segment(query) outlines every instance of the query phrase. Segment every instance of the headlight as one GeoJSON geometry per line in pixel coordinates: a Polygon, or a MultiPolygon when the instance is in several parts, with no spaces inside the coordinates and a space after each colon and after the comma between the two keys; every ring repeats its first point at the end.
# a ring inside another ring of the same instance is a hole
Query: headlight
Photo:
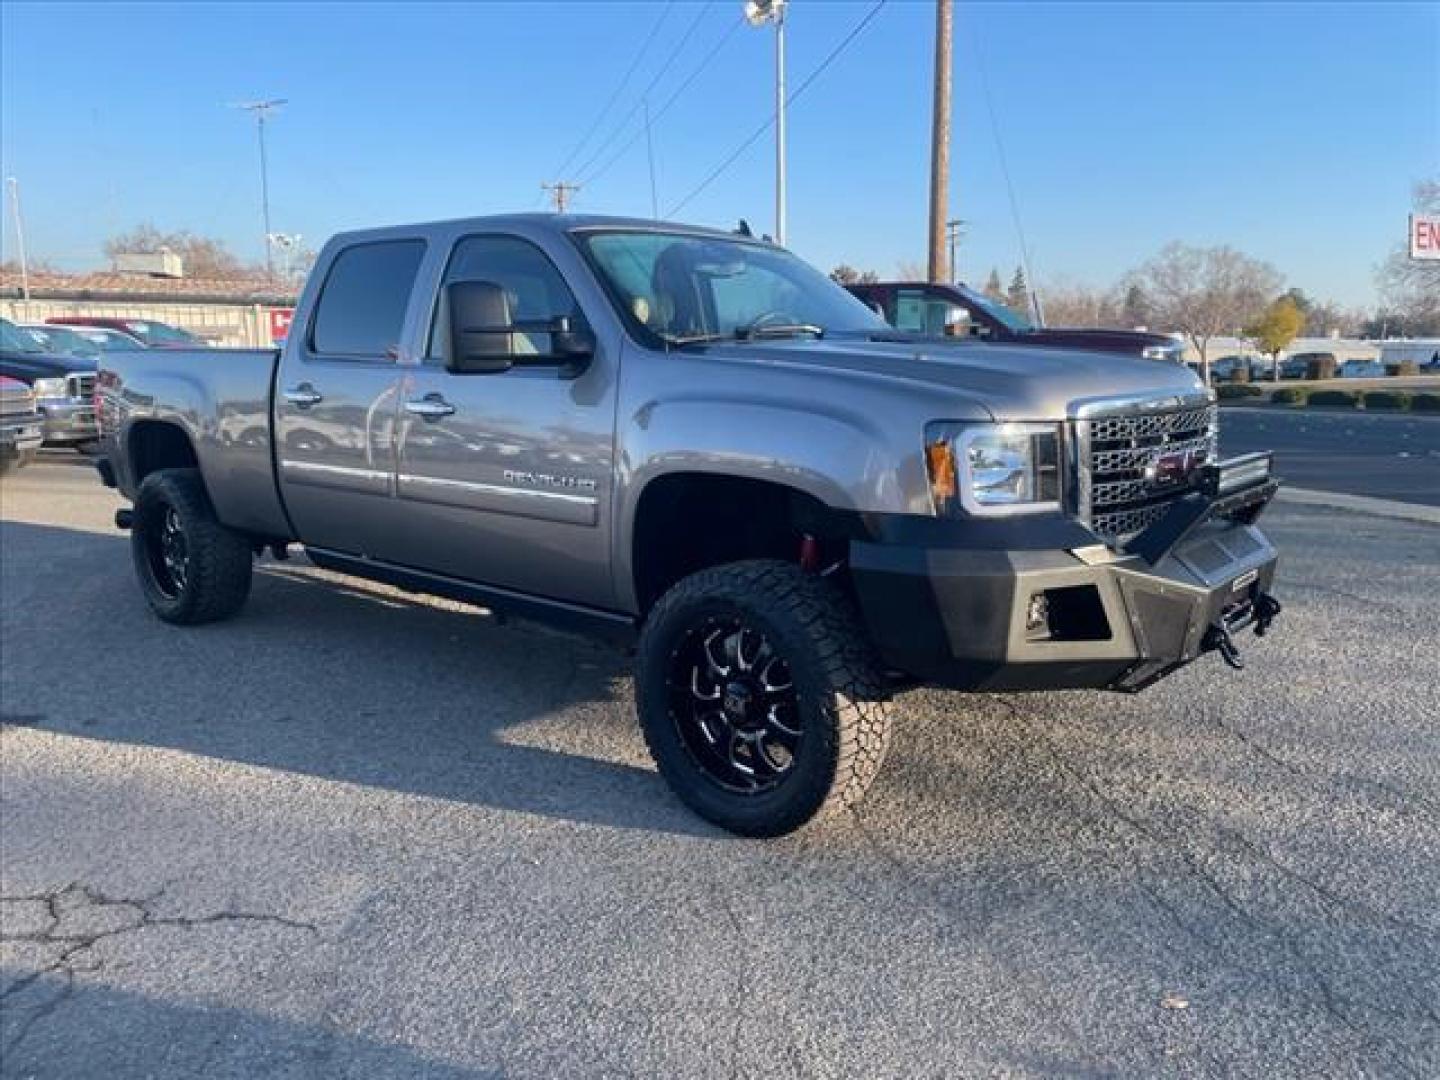
{"type": "Polygon", "coordinates": [[[1060,508],[1059,427],[1048,424],[955,425],[935,423],[926,432],[926,462],[936,514],[948,516],[959,510],[981,516],[1041,512],[1060,508]]]}
{"type": "Polygon", "coordinates": [[[63,378],[40,378],[33,383],[34,394],[38,397],[68,397],[67,381],[63,378]]]}
{"type": "Polygon", "coordinates": [[[1177,363],[1183,362],[1184,350],[1183,344],[1178,343],[1170,345],[1158,345],[1146,346],[1142,351],[1142,357],[1147,360],[1177,363]]]}

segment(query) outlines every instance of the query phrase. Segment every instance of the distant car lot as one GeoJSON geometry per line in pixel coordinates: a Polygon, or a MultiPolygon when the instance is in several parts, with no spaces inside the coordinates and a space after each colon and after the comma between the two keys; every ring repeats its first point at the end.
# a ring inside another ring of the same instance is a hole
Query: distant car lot
{"type": "Polygon", "coordinates": [[[1206,661],[1141,696],[912,694],[889,767],[859,815],[783,842],[741,842],[700,824],[665,792],[634,729],[623,657],[595,645],[289,564],[265,564],[250,609],[233,624],[180,633],[151,619],[134,589],[126,540],[108,524],[116,502],[73,456],[52,455],[4,481],[0,542],[0,782],[4,1075],[11,1076],[383,1075],[427,1077],[617,1075],[724,1076],[1432,1076],[1440,1072],[1440,799],[1440,694],[1433,643],[1440,596],[1416,585],[1440,573],[1440,529],[1308,508],[1274,507],[1266,527],[1281,549],[1285,631],[1255,647],[1243,674],[1206,661]]]}

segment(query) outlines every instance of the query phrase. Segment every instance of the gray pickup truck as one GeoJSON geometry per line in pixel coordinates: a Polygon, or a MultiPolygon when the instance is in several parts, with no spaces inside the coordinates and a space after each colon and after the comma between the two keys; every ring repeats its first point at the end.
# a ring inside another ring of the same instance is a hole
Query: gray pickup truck
{"type": "Polygon", "coordinates": [[[120,513],[146,600],[162,619],[181,624],[236,614],[250,590],[253,557],[300,543],[313,564],[347,574],[583,628],[635,643],[639,722],[662,775],[693,810],[737,834],[780,835],[859,799],[879,769],[889,737],[892,694],[919,683],[973,691],[1090,688],[1136,691],[1211,650],[1238,666],[1235,633],[1270,626],[1275,550],[1253,523],[1276,491],[1267,454],[1217,462],[1213,398],[1187,369],[1113,355],[917,338],[897,331],[821,273],[773,244],[718,231],[595,216],[515,215],[340,234],[326,245],[306,286],[284,351],[154,351],[105,355],[99,377],[102,477],[134,503],[120,513]]]}

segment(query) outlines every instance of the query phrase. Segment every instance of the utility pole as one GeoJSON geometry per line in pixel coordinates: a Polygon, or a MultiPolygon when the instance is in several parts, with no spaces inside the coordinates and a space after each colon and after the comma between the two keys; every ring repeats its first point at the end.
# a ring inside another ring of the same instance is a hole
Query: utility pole
{"type": "Polygon", "coordinates": [[[929,280],[937,284],[946,280],[945,253],[946,216],[948,202],[953,7],[952,0],[936,0],[934,91],[932,118],[932,147],[929,228],[929,280]]]}
{"type": "Polygon", "coordinates": [[[240,104],[234,107],[251,113],[256,116],[259,148],[261,177],[263,234],[265,241],[265,258],[267,279],[273,279],[274,274],[271,241],[271,231],[268,186],[268,165],[265,135],[265,126],[268,118],[281,107],[288,103],[288,99],[270,99],[240,104]]]}
{"type": "Polygon", "coordinates": [[[566,212],[567,206],[572,195],[581,189],[581,185],[562,181],[558,181],[554,183],[542,183],[540,187],[550,192],[554,202],[556,213],[562,214],[566,212]]]}
{"type": "Polygon", "coordinates": [[[775,107],[775,243],[784,247],[787,231],[786,195],[787,179],[786,148],[786,74],[784,25],[786,0],[746,0],[743,13],[750,25],[756,27],[772,22],[775,26],[776,68],[775,107]]]}
{"type": "Polygon", "coordinates": [[[22,299],[27,302],[30,300],[30,292],[28,274],[28,264],[24,240],[23,224],[20,206],[18,180],[14,176],[7,178],[17,244],[17,251],[21,273],[21,291],[22,299]]]}
{"type": "Polygon", "coordinates": [[[962,228],[965,222],[961,219],[952,219],[945,222],[948,247],[949,279],[952,284],[958,283],[958,266],[957,251],[960,239],[963,233],[962,228]]]}

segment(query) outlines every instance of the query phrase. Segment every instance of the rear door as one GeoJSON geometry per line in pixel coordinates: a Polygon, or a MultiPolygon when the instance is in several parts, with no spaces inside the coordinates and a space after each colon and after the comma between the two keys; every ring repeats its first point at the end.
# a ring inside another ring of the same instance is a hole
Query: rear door
{"type": "MultiPolygon", "coordinates": [[[[514,325],[534,327],[565,318],[575,327],[594,325],[555,263],[536,242],[509,233],[461,236],[445,262],[433,315],[420,336],[420,363],[406,367],[397,429],[398,511],[406,526],[388,534],[384,559],[472,581],[603,607],[613,604],[613,584],[609,569],[609,534],[617,364],[616,345],[602,341],[589,365],[577,376],[558,364],[518,364],[505,372],[457,374],[447,371],[444,286],[455,281],[489,281],[504,290],[506,316],[514,325]]],[[[518,353],[548,354],[549,333],[518,331],[510,336],[518,353]]]]}
{"type": "Polygon", "coordinates": [[[372,555],[383,549],[385,532],[394,523],[387,504],[393,503],[395,483],[395,429],[401,369],[398,362],[426,244],[421,238],[386,234],[383,238],[358,242],[340,249],[328,267],[305,326],[298,329],[284,354],[274,393],[277,467],[281,492],[298,535],[307,544],[360,555],[372,555]]]}

